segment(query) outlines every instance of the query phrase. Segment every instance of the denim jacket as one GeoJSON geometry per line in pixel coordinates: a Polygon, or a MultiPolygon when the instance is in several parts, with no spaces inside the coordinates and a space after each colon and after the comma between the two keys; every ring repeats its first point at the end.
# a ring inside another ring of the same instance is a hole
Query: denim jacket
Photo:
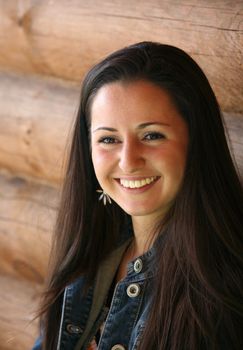
{"type": "MultiPolygon", "coordinates": [[[[90,287],[86,294],[82,293],[84,286],[84,281],[83,277],[78,278],[75,282],[66,287],[63,297],[62,313],[59,331],[57,350],[85,350],[105,320],[105,322],[98,345],[98,350],[136,350],[140,341],[148,314],[151,289],[152,283],[155,273],[151,268],[151,261],[155,255],[155,248],[153,247],[143,255],[127,264],[127,276],[116,284],[109,310],[106,305],[107,296],[109,292],[122,256],[130,241],[129,239],[113,252],[100,266],[94,285],[90,287]]],[[[36,342],[32,350],[41,350],[41,336],[36,342]]]]}

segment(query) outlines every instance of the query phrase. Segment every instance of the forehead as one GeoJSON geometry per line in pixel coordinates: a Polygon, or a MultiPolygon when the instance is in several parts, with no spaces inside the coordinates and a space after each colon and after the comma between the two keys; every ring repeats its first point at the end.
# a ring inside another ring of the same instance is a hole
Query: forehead
{"type": "Polygon", "coordinates": [[[175,122],[178,117],[181,118],[181,117],[169,94],[164,90],[155,84],[145,81],[138,81],[134,82],[117,82],[104,85],[97,93],[92,102],[90,111],[91,125],[95,125],[106,122],[115,124],[126,123],[136,123],[147,122],[155,119],[161,122],[171,123],[175,122]]]}

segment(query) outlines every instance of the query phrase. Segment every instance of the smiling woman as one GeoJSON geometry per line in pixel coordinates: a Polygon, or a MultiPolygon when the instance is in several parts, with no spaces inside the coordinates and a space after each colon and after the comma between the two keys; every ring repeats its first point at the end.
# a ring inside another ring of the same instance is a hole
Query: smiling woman
{"type": "MultiPolygon", "coordinates": [[[[151,230],[156,223],[163,218],[165,214],[171,206],[182,182],[186,160],[188,137],[187,124],[177,110],[168,93],[152,83],[143,80],[135,82],[107,84],[99,90],[92,103],[90,116],[92,161],[97,179],[103,189],[127,214],[131,215],[133,226],[137,223],[141,226],[145,224],[151,230]]],[[[136,240],[136,245],[140,254],[144,249],[144,242],[140,242],[140,235],[136,236],[136,229],[134,229],[136,240]]]]}
{"type": "Polygon", "coordinates": [[[49,276],[40,311],[42,322],[41,335],[33,349],[86,350],[96,349],[103,350],[196,350],[241,350],[243,345],[243,337],[241,326],[243,320],[242,293],[242,232],[243,204],[242,187],[230,156],[218,103],[205,75],[192,58],[183,51],[172,46],[149,42],[142,42],[115,52],[93,67],[87,74],[83,82],[80,107],[74,130],[70,156],[57,223],[49,276]]]}

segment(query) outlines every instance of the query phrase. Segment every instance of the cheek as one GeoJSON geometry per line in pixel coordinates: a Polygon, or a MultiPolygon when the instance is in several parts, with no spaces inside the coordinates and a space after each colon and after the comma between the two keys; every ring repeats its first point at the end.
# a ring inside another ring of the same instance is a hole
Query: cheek
{"type": "Polygon", "coordinates": [[[156,153],[157,164],[160,164],[162,172],[164,172],[164,175],[171,176],[179,180],[183,177],[185,167],[186,159],[186,147],[183,145],[179,145],[179,147],[172,147],[171,146],[167,148],[169,149],[164,148],[162,151],[157,154],[156,153]]]}
{"type": "Polygon", "coordinates": [[[181,185],[181,183],[182,183],[185,171],[185,166],[186,160],[184,154],[179,153],[175,155],[175,157],[171,160],[170,167],[170,171],[169,169],[171,176],[170,176],[172,183],[172,185],[176,190],[177,191],[181,185]]]}
{"type": "Polygon", "coordinates": [[[106,172],[106,168],[108,172],[108,170],[109,166],[112,161],[112,157],[110,153],[105,150],[100,149],[98,150],[94,148],[91,153],[93,165],[95,170],[96,174],[101,174],[106,172]]]}

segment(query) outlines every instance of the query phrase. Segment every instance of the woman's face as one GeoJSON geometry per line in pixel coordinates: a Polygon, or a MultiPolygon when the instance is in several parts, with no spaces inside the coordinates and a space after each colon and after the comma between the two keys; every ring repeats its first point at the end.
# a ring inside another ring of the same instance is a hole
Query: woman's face
{"type": "Polygon", "coordinates": [[[92,159],[96,175],[101,187],[124,211],[132,216],[140,216],[163,217],[172,204],[177,194],[183,178],[186,160],[188,140],[188,129],[185,122],[175,107],[168,93],[152,83],[145,81],[138,81],[129,83],[118,82],[105,85],[100,89],[95,97],[91,106],[91,137],[92,159]]]}

